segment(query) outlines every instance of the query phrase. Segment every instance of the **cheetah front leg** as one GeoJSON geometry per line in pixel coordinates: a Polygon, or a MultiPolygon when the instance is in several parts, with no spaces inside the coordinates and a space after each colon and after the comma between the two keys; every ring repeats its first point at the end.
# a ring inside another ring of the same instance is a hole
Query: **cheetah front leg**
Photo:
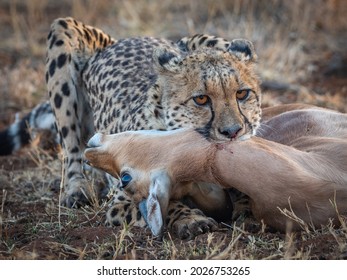
{"type": "MultiPolygon", "coordinates": [[[[233,204],[228,194],[229,193],[217,185],[208,183],[191,183],[184,186],[185,194],[184,198],[179,201],[172,200],[169,204],[166,219],[166,224],[169,230],[182,239],[190,239],[196,236],[210,231],[214,231],[218,229],[218,225],[216,221],[226,221],[231,219],[233,211],[233,204]]],[[[148,199],[152,199],[152,195],[159,198],[161,194],[157,192],[157,188],[153,187],[150,191],[148,199]]],[[[146,213],[148,217],[152,216],[152,222],[153,220],[153,214],[148,213],[152,210],[147,208],[148,212],[146,213]]],[[[155,224],[149,223],[151,230],[153,225],[155,229],[155,224]]],[[[166,215],[162,212],[163,218],[166,215]]]]}
{"type": "Polygon", "coordinates": [[[177,201],[171,201],[168,210],[168,214],[166,220],[167,227],[170,231],[181,239],[191,239],[201,234],[212,231],[216,231],[218,229],[218,225],[216,221],[212,218],[205,215],[200,209],[196,208],[190,208],[185,204],[181,202],[177,201]]]}
{"type": "MultiPolygon", "coordinates": [[[[181,239],[191,239],[198,235],[211,231],[214,231],[218,229],[218,225],[215,220],[207,216],[200,210],[196,208],[194,209],[189,208],[186,204],[178,201],[170,201],[169,205],[168,214],[166,221],[167,229],[181,239]]],[[[106,224],[112,226],[120,226],[125,223],[130,226],[145,227],[146,223],[138,207],[132,199],[123,192],[117,190],[113,197],[112,205],[109,209],[106,215],[106,224]]]]}
{"type": "Polygon", "coordinates": [[[110,36],[95,28],[86,25],[71,18],[63,18],[55,20],[52,24],[47,41],[46,78],[47,85],[50,101],[55,117],[58,130],[62,140],[64,156],[64,165],[63,169],[64,195],[62,202],[65,206],[71,207],[89,201],[91,194],[88,183],[83,174],[82,169],[82,153],[87,140],[93,132],[93,118],[92,111],[88,103],[87,94],[85,94],[82,84],[81,73],[86,63],[96,50],[101,49],[115,42],[110,36]]]}
{"type": "MultiPolygon", "coordinates": [[[[192,183],[185,186],[185,198],[181,201],[171,200],[169,202],[167,214],[163,216],[167,229],[175,235],[182,239],[191,239],[200,234],[218,229],[218,225],[214,218],[218,221],[227,220],[231,218],[233,205],[228,194],[225,190],[214,184],[200,183],[192,183]]],[[[114,226],[119,226],[125,223],[132,226],[138,226],[142,227],[146,225],[144,215],[148,221],[149,215],[153,217],[153,213],[145,207],[140,210],[138,206],[134,201],[132,196],[127,194],[126,190],[114,186],[113,193],[109,194],[112,198],[109,211],[106,216],[106,224],[114,226]]],[[[153,224],[149,222],[149,226],[153,232],[153,224]]],[[[111,184],[117,186],[117,182],[111,184]]]]}

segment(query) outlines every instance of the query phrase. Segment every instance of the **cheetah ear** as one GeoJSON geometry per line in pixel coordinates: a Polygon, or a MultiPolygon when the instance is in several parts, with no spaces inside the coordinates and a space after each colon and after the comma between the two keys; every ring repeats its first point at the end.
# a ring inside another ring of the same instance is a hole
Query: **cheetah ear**
{"type": "Polygon", "coordinates": [[[180,69],[179,64],[182,59],[180,55],[171,51],[169,51],[164,48],[158,48],[154,50],[153,55],[153,60],[155,64],[155,69],[156,69],[158,73],[162,73],[169,72],[178,73],[180,69]]]}
{"type": "Polygon", "coordinates": [[[146,209],[147,223],[151,230],[154,236],[161,236],[163,232],[165,224],[165,221],[168,209],[169,202],[171,194],[171,188],[172,184],[170,179],[166,171],[160,170],[162,171],[156,171],[151,174],[151,182],[149,191],[149,195],[147,199],[146,205],[146,209]]]}
{"type": "Polygon", "coordinates": [[[254,62],[257,60],[257,56],[255,52],[254,46],[252,42],[248,40],[244,39],[236,39],[232,40],[230,45],[228,49],[228,51],[237,57],[240,61],[247,62],[254,62]]]}

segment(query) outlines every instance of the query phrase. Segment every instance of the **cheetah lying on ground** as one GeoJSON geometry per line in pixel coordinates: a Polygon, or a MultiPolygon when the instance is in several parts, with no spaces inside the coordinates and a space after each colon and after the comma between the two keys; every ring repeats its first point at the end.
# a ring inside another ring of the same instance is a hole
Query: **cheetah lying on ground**
{"type": "MultiPolygon", "coordinates": [[[[93,196],[94,190],[100,198],[109,190],[102,184],[95,184],[96,191],[83,173],[83,154],[87,141],[95,132],[114,133],[130,130],[172,130],[180,128],[194,128],[212,142],[220,142],[234,140],[245,140],[255,134],[261,118],[261,96],[258,78],[254,72],[253,67],[256,57],[252,43],[244,39],[233,40],[229,42],[224,39],[205,35],[198,35],[188,38],[184,38],[175,43],[168,40],[147,37],[116,40],[99,30],[70,18],[54,20],[47,42],[46,79],[51,107],[47,104],[39,105],[34,112],[44,111],[47,121],[51,109],[55,117],[40,126],[51,127],[55,120],[64,151],[64,174],[63,179],[64,191],[63,204],[70,208],[89,202],[93,196]]],[[[199,208],[191,208],[179,201],[170,202],[167,224],[182,238],[189,237],[216,227],[213,219],[206,217],[204,213],[218,220],[231,218],[230,212],[224,210],[233,208],[232,200],[238,197],[237,193],[231,195],[214,184],[194,183],[187,197],[188,204],[199,208]]],[[[140,225],[145,224],[137,207],[122,189],[127,183],[127,178],[120,177],[118,181],[108,176],[107,183],[121,186],[116,189],[112,206],[108,212],[107,219],[109,224],[118,225],[124,222],[140,225]]],[[[2,139],[21,139],[18,132],[23,132],[23,124],[19,122],[1,135],[2,139]]],[[[7,150],[20,147],[19,140],[16,144],[8,145],[7,150]]]]}

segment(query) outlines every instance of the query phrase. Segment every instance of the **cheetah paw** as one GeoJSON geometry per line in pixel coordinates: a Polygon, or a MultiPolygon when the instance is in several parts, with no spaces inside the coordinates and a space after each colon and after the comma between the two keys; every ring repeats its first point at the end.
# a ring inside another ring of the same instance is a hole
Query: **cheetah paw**
{"type": "Polygon", "coordinates": [[[78,179],[80,180],[75,180],[71,182],[69,182],[68,188],[62,196],[61,200],[61,204],[66,207],[71,208],[77,208],[91,203],[92,199],[90,199],[96,196],[94,195],[93,197],[93,192],[89,190],[89,184],[87,180],[83,179],[78,179]]]}
{"type": "Polygon", "coordinates": [[[194,215],[187,216],[180,219],[174,222],[171,226],[173,233],[177,235],[180,239],[191,239],[201,234],[208,232],[215,231],[218,229],[218,225],[216,221],[214,219],[207,217],[203,215],[199,215],[193,214],[194,215]]]}

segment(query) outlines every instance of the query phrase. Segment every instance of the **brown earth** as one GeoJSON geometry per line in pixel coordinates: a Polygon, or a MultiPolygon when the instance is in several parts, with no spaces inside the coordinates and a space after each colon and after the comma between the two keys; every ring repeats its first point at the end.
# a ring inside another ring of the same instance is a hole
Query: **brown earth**
{"type": "MultiPolygon", "coordinates": [[[[347,259],[347,252],[345,244],[346,238],[346,228],[342,227],[338,229],[327,227],[321,230],[311,230],[307,232],[288,234],[267,231],[257,222],[250,218],[243,225],[232,230],[222,225],[220,231],[201,235],[192,240],[180,240],[167,233],[162,241],[156,240],[152,238],[149,231],[145,229],[124,226],[112,228],[103,226],[104,214],[102,207],[79,209],[58,209],[59,183],[51,178],[52,172],[44,167],[37,167],[35,162],[26,155],[20,155],[21,161],[16,157],[1,158],[0,164],[4,170],[12,170],[1,173],[0,182],[3,187],[1,198],[2,202],[2,219],[0,251],[0,259],[206,259],[223,259],[227,258],[238,259],[280,259],[284,258],[305,259],[347,259]],[[27,167],[23,171],[23,164],[27,167]]],[[[48,159],[47,163],[50,167],[53,159],[48,159]]]]}
{"type": "MultiPolygon", "coordinates": [[[[94,7],[81,1],[65,2],[48,1],[29,1],[25,4],[7,0],[0,3],[0,17],[2,41],[0,45],[0,92],[2,101],[0,105],[0,130],[12,122],[17,111],[26,112],[45,97],[44,74],[44,58],[45,38],[50,23],[55,17],[72,15],[84,21],[104,28],[117,37],[136,35],[154,35],[175,38],[191,33],[206,32],[229,38],[240,37],[236,30],[242,28],[243,35],[255,41],[260,57],[259,67],[263,82],[264,106],[295,102],[305,102],[347,112],[347,73],[346,36],[347,24],[344,18],[346,8],[343,1],[298,1],[291,7],[275,4],[279,1],[267,1],[271,4],[235,1],[231,4],[227,1],[203,1],[204,7],[200,6],[194,1],[165,1],[161,4],[144,1],[126,1],[119,4],[109,1],[94,7]],[[300,18],[302,25],[295,17],[301,10],[305,14],[300,18]],[[168,22],[162,22],[163,16],[168,22]],[[158,17],[158,10],[162,16],[158,17]]],[[[10,156],[0,157],[0,259],[347,259],[347,234],[346,217],[341,217],[343,224],[338,229],[328,225],[319,230],[308,227],[297,233],[284,233],[274,232],[250,217],[238,225],[220,225],[220,231],[203,234],[192,240],[180,240],[167,232],[162,241],[154,239],[148,230],[124,225],[112,228],[103,226],[106,203],[90,206],[80,209],[67,209],[59,206],[61,167],[59,155],[55,152],[41,149],[36,140],[33,145],[10,156]]],[[[45,143],[46,137],[42,136],[41,143],[45,143]]]]}

